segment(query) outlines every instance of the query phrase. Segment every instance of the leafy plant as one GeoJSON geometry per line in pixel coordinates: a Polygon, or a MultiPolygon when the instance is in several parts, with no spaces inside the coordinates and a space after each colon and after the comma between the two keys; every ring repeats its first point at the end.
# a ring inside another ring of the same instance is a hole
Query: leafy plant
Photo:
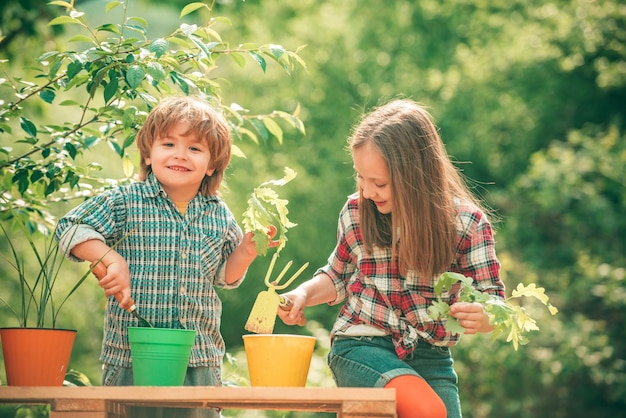
{"type": "MultiPolygon", "coordinates": [[[[293,52],[280,45],[245,42],[232,45],[220,36],[218,25],[230,25],[230,19],[213,15],[215,0],[209,4],[198,2],[187,4],[180,13],[181,19],[193,13],[207,17],[205,24],[183,23],[172,33],[151,39],[147,37],[148,22],[142,17],[128,15],[128,2],[112,1],[103,6],[106,13],[121,9],[121,22],[89,26],[86,13],[76,8],[74,0],[49,2],[50,6],[63,8],[66,14],[52,19],[48,25],[67,28],[77,33],[68,40],[75,49],[45,51],[38,59],[36,64],[27,66],[17,74],[9,69],[7,60],[0,60],[0,181],[0,211],[28,207],[33,218],[49,225],[54,217],[48,212],[50,202],[84,198],[98,193],[103,189],[129,180],[134,171],[133,148],[135,137],[150,109],[164,96],[177,94],[201,96],[224,114],[236,139],[249,139],[256,143],[274,138],[282,143],[283,131],[278,121],[283,121],[304,134],[304,125],[298,117],[299,107],[292,113],[276,110],[263,114],[255,114],[239,103],[223,104],[220,91],[227,80],[214,75],[222,58],[230,58],[237,66],[244,67],[248,58],[266,72],[272,61],[288,74],[306,66],[298,54],[301,48],[293,52]],[[96,162],[82,163],[78,158],[101,143],[106,143],[120,159],[126,179],[103,178],[99,174],[103,167],[96,162]],[[56,112],[66,110],[68,120],[47,123],[40,115],[51,110],[53,105],[56,112]]],[[[245,156],[240,148],[234,144],[233,156],[245,156]]]]}
{"type": "Polygon", "coordinates": [[[9,232],[5,226],[0,223],[0,228],[3,232],[7,241],[11,258],[2,253],[2,259],[15,271],[18,281],[20,296],[19,308],[14,309],[9,301],[0,296],[0,302],[4,303],[14,315],[20,327],[27,327],[34,322],[35,327],[40,328],[50,327],[55,329],[60,310],[71,295],[76,291],[89,275],[87,271],[68,292],[57,301],[53,292],[62,266],[65,260],[64,256],[60,251],[51,233],[44,237],[40,245],[36,238],[37,232],[29,230],[24,224],[16,222],[31,251],[27,253],[16,247],[13,240],[9,236],[9,232]],[[29,265],[34,264],[37,271],[31,277],[29,265]]]}
{"type": "MultiPolygon", "coordinates": [[[[3,233],[8,246],[10,257],[1,252],[0,257],[14,270],[17,281],[19,296],[19,307],[15,309],[8,299],[0,296],[0,302],[7,306],[17,320],[19,327],[56,328],[60,311],[67,301],[90,276],[91,268],[79,278],[69,290],[64,292],[56,290],[60,272],[67,258],[62,252],[50,231],[46,229],[36,229],[37,224],[32,222],[25,222],[19,213],[12,217],[12,232],[19,233],[19,242],[28,245],[26,250],[18,247],[17,238],[12,238],[8,227],[0,222],[0,229],[3,233]]],[[[135,230],[131,230],[113,245],[114,248],[135,230]]]]}
{"type": "Polygon", "coordinates": [[[538,287],[533,283],[526,286],[521,283],[513,291],[510,297],[502,299],[486,292],[481,292],[472,285],[473,279],[458,273],[450,272],[445,272],[437,280],[435,286],[435,293],[437,300],[428,308],[429,316],[433,319],[445,319],[447,328],[450,332],[459,334],[464,332],[464,328],[459,323],[450,313],[450,306],[440,298],[444,290],[451,291],[456,284],[460,284],[457,302],[477,302],[482,304],[489,318],[490,324],[494,326],[491,338],[496,339],[502,335],[506,334],[506,341],[512,343],[515,350],[521,345],[527,345],[528,341],[525,332],[539,330],[535,320],[530,316],[524,307],[511,302],[522,297],[533,297],[546,306],[551,314],[555,315],[558,311],[549,301],[544,288],[538,287]]]}
{"type": "Polygon", "coordinates": [[[297,173],[292,169],[285,167],[285,176],[280,179],[267,181],[262,183],[254,189],[247,202],[248,206],[243,215],[243,224],[245,232],[254,231],[254,240],[257,252],[261,255],[265,255],[269,247],[267,236],[269,226],[272,225],[277,228],[277,237],[280,243],[277,248],[277,253],[285,247],[287,239],[286,234],[288,229],[298,225],[291,222],[288,218],[287,200],[281,199],[272,186],[282,186],[288,183],[296,177],[297,173]]]}

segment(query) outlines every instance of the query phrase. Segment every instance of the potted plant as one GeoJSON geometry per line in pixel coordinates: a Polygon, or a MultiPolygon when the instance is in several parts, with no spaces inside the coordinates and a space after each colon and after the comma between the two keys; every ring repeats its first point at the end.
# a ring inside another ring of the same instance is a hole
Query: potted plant
{"type": "Polygon", "coordinates": [[[62,386],[66,374],[77,330],[57,327],[60,311],[71,296],[89,276],[88,272],[79,277],[67,292],[59,291],[57,284],[65,257],[59,250],[52,235],[46,236],[36,230],[32,230],[19,217],[13,216],[12,228],[0,222],[0,228],[7,247],[2,249],[2,260],[14,273],[12,282],[5,279],[2,290],[12,289],[13,305],[7,296],[0,295],[0,302],[9,308],[16,320],[16,326],[0,328],[0,340],[2,344],[7,384],[19,386],[62,386]],[[19,240],[11,235],[19,233],[19,240]],[[21,244],[29,248],[20,248],[21,244]]]}

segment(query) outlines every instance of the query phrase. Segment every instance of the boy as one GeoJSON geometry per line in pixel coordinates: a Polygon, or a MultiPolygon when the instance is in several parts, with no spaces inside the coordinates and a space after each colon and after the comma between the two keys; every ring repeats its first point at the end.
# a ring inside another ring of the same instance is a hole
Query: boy
{"type": "MultiPolygon", "coordinates": [[[[140,314],[156,327],[195,329],[196,336],[184,385],[221,385],[221,364],[225,349],[220,330],[221,303],[214,287],[234,288],[240,285],[249,266],[257,255],[251,232],[244,235],[218,190],[229,162],[232,141],[227,124],[217,112],[204,102],[190,97],[174,97],[163,100],[148,116],[136,139],[141,159],[140,182],[110,190],[88,200],[70,212],[59,221],[55,234],[63,251],[72,259],[102,263],[107,271],[98,281],[107,296],[116,295],[120,304],[110,297],[107,302],[101,358],[103,365],[103,385],[123,386],[133,384],[130,350],[127,332],[128,326],[138,326],[137,320],[126,311],[132,303],[131,292],[140,314]]],[[[143,411],[153,418],[159,412],[168,417],[181,416],[217,416],[217,410],[173,410],[165,411],[143,411]]]]}

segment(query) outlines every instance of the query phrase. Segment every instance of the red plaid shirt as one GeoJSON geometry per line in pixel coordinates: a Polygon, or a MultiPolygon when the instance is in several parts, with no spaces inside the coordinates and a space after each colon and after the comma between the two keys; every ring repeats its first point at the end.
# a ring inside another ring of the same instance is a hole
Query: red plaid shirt
{"type": "MultiPolygon", "coordinates": [[[[401,275],[390,248],[375,247],[371,254],[366,251],[360,229],[358,211],[358,198],[351,196],[340,212],[338,227],[338,244],[329,258],[327,265],[318,270],[317,274],[323,272],[331,278],[337,291],[337,298],[330,305],[345,302],[332,329],[331,336],[359,324],[369,325],[384,331],[392,336],[397,354],[403,358],[413,351],[419,339],[438,346],[452,346],[458,342],[460,335],[446,331],[444,321],[430,319],[427,310],[434,300],[434,279],[427,283],[419,282],[416,272],[409,271],[405,277],[401,275]]],[[[475,288],[504,298],[504,285],[499,278],[500,264],[496,256],[491,226],[485,215],[473,205],[464,204],[459,207],[457,252],[453,263],[448,270],[473,278],[475,288]]],[[[442,298],[452,305],[457,296],[454,292],[445,293],[442,298]]]]}

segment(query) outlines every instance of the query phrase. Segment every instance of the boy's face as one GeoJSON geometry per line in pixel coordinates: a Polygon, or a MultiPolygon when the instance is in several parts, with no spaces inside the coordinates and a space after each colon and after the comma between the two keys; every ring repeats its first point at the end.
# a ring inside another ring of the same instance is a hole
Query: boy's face
{"type": "Polygon", "coordinates": [[[175,201],[184,202],[190,201],[197,194],[205,175],[211,176],[214,171],[208,146],[193,134],[183,135],[188,133],[189,125],[185,122],[179,122],[172,127],[170,131],[157,138],[152,146],[150,156],[145,160],[146,164],[151,166],[152,171],[170,198],[175,201]]]}

